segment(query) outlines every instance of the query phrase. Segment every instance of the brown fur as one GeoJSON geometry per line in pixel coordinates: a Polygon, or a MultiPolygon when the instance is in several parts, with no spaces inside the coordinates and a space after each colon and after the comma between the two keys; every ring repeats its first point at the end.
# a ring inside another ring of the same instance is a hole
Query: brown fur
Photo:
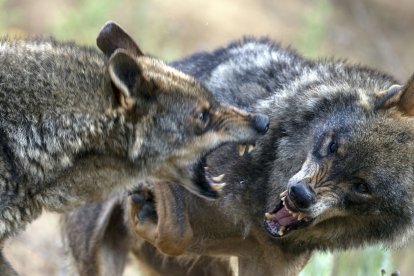
{"type": "Polygon", "coordinates": [[[247,238],[240,236],[239,230],[222,227],[223,222],[219,223],[220,217],[220,211],[214,209],[213,204],[204,205],[200,202],[189,202],[189,196],[182,197],[183,190],[174,184],[166,186],[165,183],[154,183],[152,192],[143,186],[135,189],[148,200],[154,200],[157,212],[157,221],[140,221],[137,217],[138,213],[143,206],[132,201],[131,197],[121,195],[99,204],[90,204],[72,212],[64,217],[63,226],[63,235],[72,260],[72,266],[78,275],[121,275],[124,268],[126,258],[129,252],[133,254],[138,262],[141,270],[145,270],[145,275],[186,275],[190,276],[209,275],[217,275],[230,276],[239,271],[239,275],[274,275],[274,269],[277,269],[277,275],[297,275],[310,257],[310,253],[297,256],[293,254],[285,254],[282,248],[273,246],[265,239],[259,238],[253,233],[247,238]],[[200,222],[195,231],[191,224],[200,222]],[[234,255],[240,258],[234,258],[231,263],[230,255],[234,255]],[[206,229],[199,233],[199,228],[206,229]]]}
{"type": "MultiPolygon", "coordinates": [[[[183,201],[178,198],[174,197],[174,192],[170,189],[163,189],[163,185],[154,184],[154,192],[156,196],[157,207],[156,205],[157,215],[159,220],[169,222],[164,224],[154,224],[150,223],[146,224],[140,224],[137,220],[137,215],[140,210],[140,205],[134,203],[131,198],[128,198],[127,210],[129,226],[140,236],[149,241],[157,247],[163,248],[165,254],[174,256],[183,254],[191,242],[193,237],[193,232],[190,223],[189,224],[188,212],[183,201]],[[179,216],[171,216],[171,209],[181,213],[179,216]],[[175,241],[181,241],[178,243],[175,241]],[[178,225],[181,227],[176,227],[178,225]]],[[[152,196],[152,193],[146,193],[145,196],[148,197],[152,196]]]]}
{"type": "MultiPolygon", "coordinates": [[[[71,256],[73,273],[77,275],[94,275],[98,276],[111,275],[121,275],[129,251],[134,255],[140,266],[140,270],[145,272],[145,275],[174,275],[178,276],[185,275],[206,275],[216,275],[221,276],[232,275],[232,269],[228,257],[191,256],[169,257],[159,252],[153,245],[136,235],[134,224],[135,220],[129,217],[130,213],[136,215],[138,205],[133,203],[126,196],[118,195],[102,203],[88,204],[80,209],[74,211],[63,217],[63,236],[66,237],[65,244],[70,251],[68,255],[71,256]],[[126,212],[127,208],[131,212],[126,212]]],[[[181,254],[184,247],[175,245],[170,239],[165,239],[166,243],[159,241],[168,251],[174,254],[181,254]],[[168,242],[174,246],[169,247],[168,242]]],[[[175,235],[176,241],[190,243],[176,228],[165,229],[169,234],[175,235]]],[[[161,185],[162,189],[156,189],[161,192],[167,189],[166,197],[167,203],[171,197],[167,194],[172,191],[169,186],[161,185]]],[[[145,233],[154,233],[154,229],[146,229],[145,233]]],[[[185,237],[193,237],[186,232],[185,237]]],[[[153,224],[148,224],[149,227],[157,227],[153,224]]],[[[152,238],[157,239],[154,235],[148,238],[152,238]]],[[[146,196],[152,196],[149,192],[146,196]]]]}
{"type": "MultiPolygon", "coordinates": [[[[143,221],[138,218],[138,213],[143,205],[135,204],[129,196],[126,209],[127,217],[127,224],[132,233],[131,237],[136,241],[145,240],[155,247],[160,252],[146,252],[143,258],[144,253],[136,250],[132,251],[136,257],[142,261],[150,259],[162,253],[169,261],[168,265],[163,266],[166,271],[171,262],[180,263],[182,259],[190,262],[201,256],[210,256],[211,260],[222,261],[219,256],[236,256],[237,263],[232,265],[232,276],[237,270],[239,275],[297,275],[308,261],[311,254],[310,250],[307,254],[295,255],[284,252],[282,247],[273,246],[266,238],[263,239],[262,234],[253,231],[247,238],[240,234],[236,227],[244,227],[236,223],[233,230],[225,226],[227,220],[221,220],[219,208],[214,210],[209,208],[218,208],[212,204],[198,206],[201,202],[191,202],[192,196],[183,198],[179,188],[173,184],[166,189],[162,189],[163,185],[155,182],[151,193],[145,188],[138,189],[141,195],[154,198],[157,215],[157,221],[151,221],[150,217],[143,221]],[[201,218],[202,214],[208,219],[201,218]],[[172,256],[179,256],[174,259],[172,256]],[[186,207],[183,212],[182,207],[186,207]]],[[[230,259],[227,259],[228,265],[230,265],[230,259]]],[[[212,271],[210,275],[215,275],[212,271]]],[[[198,274],[188,274],[194,276],[198,274]]]]}

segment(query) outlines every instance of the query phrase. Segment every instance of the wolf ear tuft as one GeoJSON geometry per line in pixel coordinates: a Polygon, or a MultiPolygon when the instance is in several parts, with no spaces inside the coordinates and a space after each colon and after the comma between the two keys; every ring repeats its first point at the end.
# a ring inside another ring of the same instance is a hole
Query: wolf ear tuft
{"type": "Polygon", "coordinates": [[[396,85],[391,86],[385,93],[386,94],[382,96],[382,100],[380,106],[383,109],[392,107],[396,107],[398,111],[405,115],[410,116],[414,116],[414,74],[404,86],[396,85]]]}
{"type": "Polygon", "coordinates": [[[105,24],[102,28],[98,35],[97,40],[97,46],[108,58],[112,56],[114,52],[118,49],[124,49],[133,56],[142,56],[143,53],[135,42],[120,26],[115,23],[110,21],[105,24]]]}
{"type": "Polygon", "coordinates": [[[414,75],[412,75],[406,84],[402,88],[401,96],[398,105],[398,109],[403,113],[410,116],[414,116],[414,75]]]}
{"type": "Polygon", "coordinates": [[[400,94],[402,86],[397,84],[395,84],[391,86],[386,90],[382,91],[378,94],[375,96],[377,97],[376,102],[376,106],[380,109],[387,109],[396,105],[397,105],[398,102],[400,98],[401,94],[400,94]]]}
{"type": "Polygon", "coordinates": [[[136,90],[140,90],[140,86],[146,81],[142,74],[141,69],[133,57],[130,56],[129,53],[122,49],[118,49],[110,58],[108,62],[108,69],[111,80],[113,85],[115,89],[116,96],[121,107],[126,110],[130,110],[135,104],[136,99],[133,94],[136,90]]]}

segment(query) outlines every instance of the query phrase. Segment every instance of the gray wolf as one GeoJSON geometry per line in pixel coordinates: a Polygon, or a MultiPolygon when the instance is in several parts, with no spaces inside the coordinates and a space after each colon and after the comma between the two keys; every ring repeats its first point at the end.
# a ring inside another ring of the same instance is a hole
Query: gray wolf
{"type": "MultiPolygon", "coordinates": [[[[0,131],[0,244],[38,216],[43,209],[62,212],[86,202],[102,199],[117,189],[130,186],[140,179],[156,179],[168,182],[179,182],[188,189],[206,198],[215,198],[224,184],[211,179],[199,171],[204,155],[222,144],[232,142],[250,145],[267,131],[269,120],[266,115],[244,112],[234,107],[222,105],[195,79],[172,68],[161,61],[144,55],[132,39],[115,23],[110,22],[103,27],[96,41],[100,50],[78,46],[72,43],[60,43],[52,39],[31,38],[15,40],[4,38],[0,41],[0,131]],[[191,181],[196,177],[203,178],[203,183],[191,181]]],[[[14,273],[4,260],[0,265],[0,275],[14,273]]]]}
{"type": "MultiPolygon", "coordinates": [[[[231,147],[225,146],[208,155],[206,164],[210,174],[225,173],[221,180],[227,183],[220,198],[215,201],[209,201],[193,196],[179,186],[171,185],[162,190],[156,182],[151,190],[141,187],[128,198],[123,198],[122,213],[125,219],[117,221],[130,232],[129,239],[139,244],[146,240],[160,251],[153,253],[126,246],[142,261],[149,265],[148,259],[159,254],[178,255],[176,262],[188,257],[190,265],[195,256],[237,256],[239,275],[297,275],[315,250],[341,250],[379,243],[390,245],[402,243],[409,237],[413,229],[414,141],[414,76],[401,85],[394,77],[373,69],[336,60],[309,60],[266,39],[259,40],[247,38],[211,52],[197,53],[171,65],[192,75],[215,93],[217,99],[250,111],[266,113],[270,118],[270,129],[268,134],[257,141],[255,151],[239,158],[231,147]]],[[[100,230],[106,233],[105,240],[93,241],[95,248],[107,248],[107,242],[117,243],[117,238],[98,226],[92,218],[103,214],[77,210],[77,215],[69,216],[64,227],[68,229],[84,223],[88,224],[90,233],[100,230]]],[[[77,253],[77,242],[69,236],[69,248],[77,253]]],[[[99,266],[102,270],[106,264],[101,262],[99,266]]]]}

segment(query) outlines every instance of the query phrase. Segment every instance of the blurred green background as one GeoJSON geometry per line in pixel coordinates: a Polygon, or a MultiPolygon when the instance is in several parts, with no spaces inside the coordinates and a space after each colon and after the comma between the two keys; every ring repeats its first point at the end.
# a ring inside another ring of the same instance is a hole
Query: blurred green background
{"type": "MultiPolygon", "coordinates": [[[[101,26],[108,20],[114,20],[126,29],[138,42],[144,51],[168,61],[176,59],[197,51],[214,49],[244,35],[266,36],[297,49],[300,53],[312,58],[333,56],[354,62],[368,65],[393,74],[404,82],[414,70],[413,62],[414,58],[414,36],[412,32],[414,24],[414,2],[410,0],[329,0],[293,0],[287,1],[265,0],[235,0],[231,1],[209,0],[178,1],[170,0],[139,0],[71,0],[0,0],[0,33],[13,36],[36,35],[52,35],[63,40],[73,40],[82,44],[94,45],[96,36],[101,26]]],[[[414,270],[413,245],[387,251],[380,246],[345,252],[317,253],[300,275],[381,275],[381,269],[385,269],[388,275],[395,271],[401,271],[401,275],[411,275],[414,270]]],[[[6,254],[22,275],[63,275],[60,242],[58,235],[57,215],[53,214],[45,214],[25,232],[7,245],[6,254]]],[[[133,276],[136,272],[136,266],[130,265],[125,274],[133,276]]]]}

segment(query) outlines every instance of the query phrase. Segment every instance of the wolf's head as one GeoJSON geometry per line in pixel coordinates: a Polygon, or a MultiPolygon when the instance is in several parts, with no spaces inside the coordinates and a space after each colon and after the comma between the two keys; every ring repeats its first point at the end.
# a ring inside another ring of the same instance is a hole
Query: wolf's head
{"type": "Polygon", "coordinates": [[[274,237],[285,239],[293,238],[312,247],[321,248],[332,248],[358,246],[369,243],[394,241],[409,230],[413,224],[414,212],[414,99],[414,77],[403,87],[395,85],[382,92],[372,93],[368,96],[362,95],[357,91],[345,93],[353,100],[323,106],[325,116],[313,121],[312,130],[302,145],[298,145],[298,150],[303,152],[303,162],[296,172],[287,182],[287,189],[281,193],[277,204],[266,215],[264,223],[266,230],[274,237]]]}
{"type": "Polygon", "coordinates": [[[216,198],[225,183],[221,183],[221,177],[209,177],[204,170],[205,156],[211,151],[225,143],[232,142],[251,146],[259,136],[265,134],[268,128],[269,120],[265,115],[248,113],[229,106],[224,106],[215,100],[211,93],[191,77],[167,65],[161,61],[144,55],[129,35],[113,22],[105,24],[98,37],[97,42],[98,46],[108,58],[107,68],[113,91],[116,96],[118,111],[124,113],[124,117],[131,125],[133,134],[129,142],[128,154],[131,161],[141,165],[148,170],[149,178],[159,181],[180,183],[194,193],[209,198],[216,198]]]}

